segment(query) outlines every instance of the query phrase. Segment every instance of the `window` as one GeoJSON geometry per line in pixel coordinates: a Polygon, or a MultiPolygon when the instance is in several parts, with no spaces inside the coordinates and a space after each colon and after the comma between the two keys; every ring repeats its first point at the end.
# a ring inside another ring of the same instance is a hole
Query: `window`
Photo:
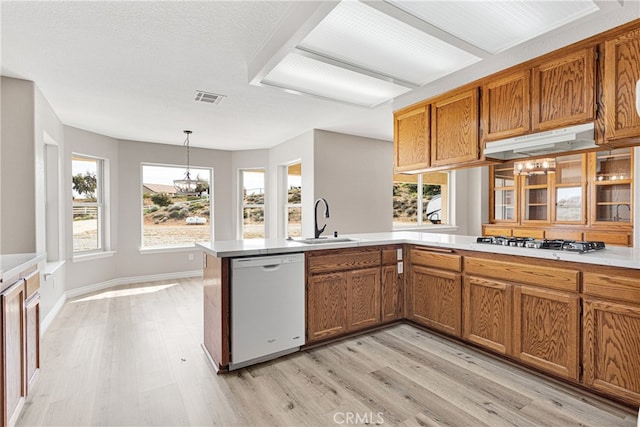
{"type": "Polygon", "coordinates": [[[240,177],[241,199],[241,239],[260,238],[265,238],[265,202],[264,198],[265,180],[265,173],[263,169],[255,169],[251,170],[240,170],[240,177]]]}
{"type": "Polygon", "coordinates": [[[286,237],[298,237],[302,236],[302,224],[301,219],[302,215],[301,192],[301,163],[296,163],[291,165],[287,166],[287,178],[286,182],[287,186],[287,197],[284,210],[285,214],[286,233],[286,237]]]}
{"type": "Polygon", "coordinates": [[[174,180],[183,179],[185,174],[185,167],[177,166],[142,164],[142,248],[146,249],[157,248],[190,247],[197,241],[211,241],[213,229],[212,219],[212,196],[210,190],[212,179],[212,169],[190,168],[191,176],[207,183],[197,188],[198,194],[191,196],[178,195],[173,184],[174,180]]]}
{"type": "Polygon", "coordinates": [[[104,193],[104,160],[75,154],[72,157],[72,190],[73,202],[72,206],[73,224],[72,230],[73,236],[73,253],[78,254],[105,251],[104,238],[104,193]]]}
{"type": "Polygon", "coordinates": [[[393,228],[399,228],[413,226],[420,226],[432,224],[448,223],[448,187],[449,175],[445,172],[412,175],[394,174],[393,191],[393,228]]]}

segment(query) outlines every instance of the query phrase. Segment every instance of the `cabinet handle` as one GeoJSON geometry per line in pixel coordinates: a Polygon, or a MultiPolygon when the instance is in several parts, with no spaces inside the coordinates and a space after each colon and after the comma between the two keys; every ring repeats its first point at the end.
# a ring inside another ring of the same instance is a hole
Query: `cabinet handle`
{"type": "Polygon", "coordinates": [[[454,253],[454,251],[453,249],[445,248],[437,248],[427,247],[429,248],[424,248],[418,249],[419,251],[424,252],[429,252],[448,253],[454,253]]]}

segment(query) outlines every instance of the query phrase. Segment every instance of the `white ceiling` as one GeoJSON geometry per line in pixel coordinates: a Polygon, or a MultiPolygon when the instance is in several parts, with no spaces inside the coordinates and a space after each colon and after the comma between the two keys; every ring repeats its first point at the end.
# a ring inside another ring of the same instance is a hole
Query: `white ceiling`
{"type": "MultiPolygon", "coordinates": [[[[315,128],[388,140],[393,138],[392,110],[403,106],[639,17],[639,0],[628,0],[623,3],[614,0],[596,1],[601,10],[538,38],[496,54],[483,54],[481,62],[400,96],[392,102],[371,109],[314,97],[296,95],[272,87],[250,85],[252,65],[273,46],[286,46],[302,39],[333,7],[328,2],[204,1],[1,1],[1,75],[34,81],[65,124],[117,138],[182,145],[184,138],[183,129],[192,129],[191,146],[235,150],[267,148],[315,128]],[[197,90],[226,95],[218,105],[194,102],[197,90]]],[[[376,7],[476,55],[478,50],[465,41],[457,38],[386,3],[370,2],[376,7]]]]}

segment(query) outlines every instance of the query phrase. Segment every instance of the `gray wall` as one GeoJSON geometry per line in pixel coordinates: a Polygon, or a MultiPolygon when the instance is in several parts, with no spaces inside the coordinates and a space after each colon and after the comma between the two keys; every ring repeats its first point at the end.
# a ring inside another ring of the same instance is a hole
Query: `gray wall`
{"type": "Polygon", "coordinates": [[[2,102],[2,127],[1,132],[2,140],[0,161],[3,178],[1,182],[2,211],[0,215],[2,232],[0,243],[3,253],[31,253],[36,251],[35,156],[35,117],[34,82],[2,77],[1,82],[2,102]]]}
{"type": "MultiPolygon", "coordinates": [[[[320,226],[326,222],[327,226],[324,235],[331,235],[337,230],[339,234],[392,231],[392,221],[393,143],[386,141],[318,130],[314,132],[314,199],[324,197],[329,203],[331,216],[326,221],[319,206],[318,211],[318,221],[320,226]]],[[[313,204],[309,214],[313,222],[313,204]]]]}

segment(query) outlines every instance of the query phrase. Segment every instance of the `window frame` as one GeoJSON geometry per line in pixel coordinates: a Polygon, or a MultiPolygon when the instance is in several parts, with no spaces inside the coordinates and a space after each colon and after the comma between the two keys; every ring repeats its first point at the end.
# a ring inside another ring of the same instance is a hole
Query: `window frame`
{"type": "Polygon", "coordinates": [[[257,167],[255,168],[242,168],[238,170],[238,207],[239,211],[238,216],[237,238],[240,240],[245,240],[244,233],[244,210],[248,208],[262,208],[263,212],[263,239],[266,239],[266,226],[267,222],[266,203],[266,168],[262,167],[257,167]],[[257,172],[262,170],[263,176],[263,204],[245,204],[244,197],[244,172],[257,172]]]}
{"type": "Polygon", "coordinates": [[[284,173],[284,190],[283,188],[284,201],[283,206],[284,238],[295,237],[302,237],[303,233],[302,224],[302,218],[303,214],[302,205],[302,174],[300,174],[300,203],[289,203],[289,168],[296,165],[300,165],[300,169],[302,170],[302,160],[298,160],[287,164],[283,165],[284,173]],[[300,236],[295,236],[289,235],[289,208],[300,208],[300,236]]]}
{"type": "MultiPolygon", "coordinates": [[[[72,152],[71,158],[72,166],[75,159],[92,160],[96,162],[96,185],[95,202],[89,202],[77,203],[73,197],[71,201],[71,240],[72,258],[77,259],[91,257],[109,252],[108,225],[109,216],[108,213],[108,200],[109,194],[106,176],[108,175],[108,159],[76,152],[72,152]],[[76,207],[88,207],[96,207],[97,215],[97,248],[88,250],[76,250],[74,246],[74,232],[73,221],[74,212],[76,207]]],[[[71,177],[73,180],[73,165],[71,171],[71,177]]]]}
{"type": "MultiPolygon", "coordinates": [[[[397,231],[420,228],[445,227],[451,227],[452,218],[450,206],[449,202],[450,198],[450,192],[452,177],[451,173],[448,171],[440,171],[436,173],[447,174],[447,182],[446,186],[439,184],[430,184],[425,181],[425,175],[429,173],[422,173],[416,174],[417,178],[417,186],[421,191],[417,199],[416,212],[417,222],[404,225],[397,225],[392,216],[392,230],[397,231]],[[425,206],[423,189],[425,185],[441,185],[441,212],[447,212],[447,222],[443,222],[440,224],[434,224],[427,220],[423,219],[425,206]],[[445,187],[446,194],[442,191],[442,187],[445,187]]],[[[395,179],[392,184],[396,182],[395,179]]]]}
{"type": "MultiPolygon", "coordinates": [[[[183,243],[179,244],[164,246],[144,246],[144,193],[143,189],[144,183],[144,166],[172,168],[186,170],[186,165],[149,162],[143,162],[140,162],[139,191],[140,235],[139,252],[144,254],[181,251],[188,250],[192,250],[195,246],[195,242],[187,244],[183,243]]],[[[196,170],[205,170],[209,172],[209,221],[207,225],[209,229],[209,238],[212,243],[215,237],[214,218],[214,167],[207,167],[190,165],[191,171],[196,170]]]]}

